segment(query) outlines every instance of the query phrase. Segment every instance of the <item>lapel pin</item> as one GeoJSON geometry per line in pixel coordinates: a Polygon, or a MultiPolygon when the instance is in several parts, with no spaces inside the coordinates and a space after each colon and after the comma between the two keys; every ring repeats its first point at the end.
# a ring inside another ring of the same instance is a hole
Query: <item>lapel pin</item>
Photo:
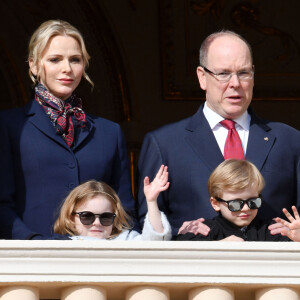
{"type": "Polygon", "coordinates": [[[270,139],[268,137],[264,137],[264,140],[267,141],[270,139]]]}

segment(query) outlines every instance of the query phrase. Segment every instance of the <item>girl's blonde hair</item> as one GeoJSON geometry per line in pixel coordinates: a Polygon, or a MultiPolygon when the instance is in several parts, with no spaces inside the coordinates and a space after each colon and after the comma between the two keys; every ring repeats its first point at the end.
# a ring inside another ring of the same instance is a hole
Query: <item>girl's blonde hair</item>
{"type": "Polygon", "coordinates": [[[108,185],[106,183],[100,182],[93,180],[91,180],[81,184],[71,191],[62,204],[59,215],[54,225],[54,232],[58,234],[67,234],[72,236],[78,234],[75,230],[74,214],[78,205],[89,199],[93,198],[99,195],[104,196],[111,203],[113,211],[116,215],[113,225],[112,232],[108,238],[112,238],[118,235],[125,229],[130,229],[130,218],[123,208],[120,200],[118,196],[114,190],[108,185]]]}
{"type": "Polygon", "coordinates": [[[246,160],[228,159],[223,162],[214,170],[209,178],[208,183],[208,191],[210,197],[222,197],[223,191],[225,190],[228,192],[239,192],[243,190],[253,186],[257,187],[259,195],[263,189],[265,184],[263,177],[255,165],[250,162],[246,160]]]}
{"type": "MultiPolygon", "coordinates": [[[[74,38],[78,43],[80,47],[82,54],[85,70],[88,66],[90,57],[86,49],[84,41],[82,36],[80,32],[74,27],[66,21],[58,20],[50,20],[43,23],[36,29],[31,38],[29,43],[28,50],[28,61],[32,62],[33,66],[42,66],[41,58],[43,53],[49,42],[53,37],[58,36],[69,36],[74,38]]],[[[38,72],[37,76],[33,75],[29,67],[29,75],[34,84],[37,84],[39,80],[39,75],[41,68],[38,68],[38,72]]],[[[93,82],[84,70],[83,77],[93,86],[93,82]]]]}

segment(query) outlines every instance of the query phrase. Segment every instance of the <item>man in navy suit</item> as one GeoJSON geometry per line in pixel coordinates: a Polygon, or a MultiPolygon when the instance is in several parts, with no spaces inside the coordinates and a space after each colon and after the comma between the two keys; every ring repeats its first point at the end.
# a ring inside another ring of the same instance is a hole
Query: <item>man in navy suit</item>
{"type": "MultiPolygon", "coordinates": [[[[228,130],[219,123],[225,119],[235,120],[235,126],[241,141],[245,158],[255,164],[265,178],[266,186],[263,192],[263,204],[260,211],[260,217],[269,220],[282,214],[282,208],[289,208],[295,204],[299,209],[300,197],[300,181],[299,177],[300,167],[300,132],[282,123],[265,121],[258,117],[249,106],[251,102],[254,83],[254,68],[250,45],[240,36],[233,32],[227,31],[221,31],[213,34],[206,38],[200,49],[200,65],[197,69],[197,74],[200,86],[206,93],[206,101],[193,116],[149,133],[145,136],[139,159],[139,201],[138,214],[142,224],[146,210],[146,203],[143,193],[143,178],[147,175],[152,179],[161,164],[168,165],[170,174],[170,188],[161,194],[158,200],[160,209],[166,213],[173,228],[173,234],[176,234],[184,221],[195,220],[200,217],[207,218],[212,218],[215,214],[208,200],[207,183],[210,174],[224,159],[224,148],[228,130]]],[[[181,229],[183,233],[190,230],[194,232],[196,222],[186,223],[181,229]]]]}

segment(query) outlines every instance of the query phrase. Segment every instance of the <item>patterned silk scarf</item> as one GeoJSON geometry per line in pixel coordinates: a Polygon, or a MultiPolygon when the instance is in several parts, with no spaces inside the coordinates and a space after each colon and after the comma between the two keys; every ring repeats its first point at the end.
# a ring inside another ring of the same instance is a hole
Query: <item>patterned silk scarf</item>
{"type": "Polygon", "coordinates": [[[82,128],[86,126],[86,116],[82,108],[82,100],[73,93],[68,99],[64,101],[56,97],[49,92],[42,84],[38,84],[35,88],[35,98],[37,102],[41,105],[50,119],[56,129],[58,135],[62,136],[68,146],[71,147],[73,143],[74,139],[74,127],[82,128]],[[73,121],[72,120],[72,115],[74,116],[73,121]]]}

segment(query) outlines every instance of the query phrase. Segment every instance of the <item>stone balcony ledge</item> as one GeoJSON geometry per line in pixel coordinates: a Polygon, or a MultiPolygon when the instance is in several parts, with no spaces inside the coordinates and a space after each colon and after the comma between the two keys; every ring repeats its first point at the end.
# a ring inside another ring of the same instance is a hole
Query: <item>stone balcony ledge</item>
{"type": "Polygon", "coordinates": [[[244,295],[243,300],[249,299],[247,293],[260,287],[270,287],[275,286],[296,288],[300,287],[300,243],[286,242],[186,242],[172,241],[166,242],[138,241],[17,241],[0,240],[0,288],[15,285],[26,285],[35,286],[40,289],[42,297],[49,299],[58,299],[59,289],[71,285],[77,284],[100,285],[109,288],[109,299],[121,299],[118,295],[130,286],[151,285],[167,287],[171,291],[172,299],[186,299],[186,291],[199,286],[217,286],[234,287],[237,294],[244,295]]]}

